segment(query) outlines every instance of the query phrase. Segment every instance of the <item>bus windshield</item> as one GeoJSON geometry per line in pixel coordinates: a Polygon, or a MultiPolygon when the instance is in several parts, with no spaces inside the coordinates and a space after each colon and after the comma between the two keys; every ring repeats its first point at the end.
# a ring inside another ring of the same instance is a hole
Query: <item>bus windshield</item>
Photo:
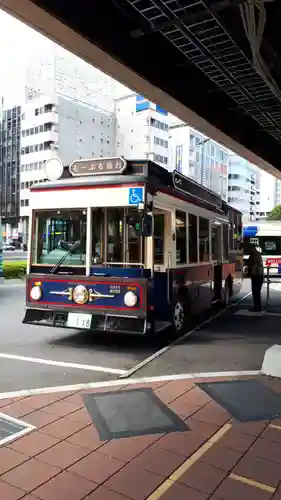
{"type": "MultiPolygon", "coordinates": [[[[141,232],[140,216],[138,210],[125,208],[96,208],[91,211],[91,261],[93,265],[107,263],[117,264],[124,263],[143,263],[143,246],[141,232]]],[[[32,263],[40,265],[54,265],[67,253],[75,241],[80,240],[81,244],[78,249],[65,257],[64,266],[86,266],[87,214],[86,210],[66,211],[62,210],[53,210],[44,212],[35,212],[34,236],[32,243],[32,263]]]]}
{"type": "Polygon", "coordinates": [[[41,264],[54,265],[68,252],[75,241],[80,240],[81,244],[77,250],[69,254],[65,260],[63,265],[85,265],[86,259],[86,212],[81,210],[71,212],[58,210],[52,211],[37,213],[35,221],[35,237],[32,242],[32,262],[35,264],[41,264]]]}

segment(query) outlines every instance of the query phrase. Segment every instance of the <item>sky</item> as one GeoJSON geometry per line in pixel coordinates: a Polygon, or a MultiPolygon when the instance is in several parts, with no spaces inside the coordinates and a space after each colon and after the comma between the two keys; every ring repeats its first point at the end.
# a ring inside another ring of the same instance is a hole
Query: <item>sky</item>
{"type": "Polygon", "coordinates": [[[1,63],[0,82],[0,94],[4,96],[6,102],[12,99],[14,102],[11,104],[17,104],[15,100],[22,98],[24,81],[24,71],[28,58],[31,57],[33,52],[40,42],[44,37],[23,23],[4,12],[0,10],[0,59],[1,63]]]}

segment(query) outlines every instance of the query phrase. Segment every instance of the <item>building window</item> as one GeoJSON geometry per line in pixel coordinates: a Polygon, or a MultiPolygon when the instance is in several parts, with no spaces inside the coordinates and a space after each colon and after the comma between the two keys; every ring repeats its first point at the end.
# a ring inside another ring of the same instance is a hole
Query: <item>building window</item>
{"type": "Polygon", "coordinates": [[[198,250],[197,231],[197,216],[193,215],[194,214],[189,214],[189,260],[192,264],[193,263],[197,262],[198,258],[198,253],[197,248],[198,250]]]}
{"type": "Polygon", "coordinates": [[[209,220],[205,219],[206,218],[199,217],[199,261],[202,262],[209,262],[210,257],[209,252],[209,220]]]}
{"type": "Polygon", "coordinates": [[[176,211],[176,264],[187,264],[187,221],[185,212],[176,211]]]}

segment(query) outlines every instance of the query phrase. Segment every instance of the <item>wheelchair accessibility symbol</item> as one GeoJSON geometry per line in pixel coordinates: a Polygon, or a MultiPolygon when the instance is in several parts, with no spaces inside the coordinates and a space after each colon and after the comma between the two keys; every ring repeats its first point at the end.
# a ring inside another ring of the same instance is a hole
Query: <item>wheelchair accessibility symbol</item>
{"type": "Polygon", "coordinates": [[[138,205],[138,204],[143,202],[143,188],[141,187],[138,187],[134,188],[129,188],[129,197],[128,204],[131,205],[138,205]]]}

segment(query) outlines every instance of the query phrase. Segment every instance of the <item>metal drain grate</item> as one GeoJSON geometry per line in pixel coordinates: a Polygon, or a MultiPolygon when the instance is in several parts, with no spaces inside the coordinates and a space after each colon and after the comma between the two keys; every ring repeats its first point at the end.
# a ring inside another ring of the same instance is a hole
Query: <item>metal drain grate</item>
{"type": "Polygon", "coordinates": [[[18,438],[23,436],[29,432],[35,429],[35,427],[27,423],[7,415],[0,413],[0,446],[12,441],[18,438]]]}
{"type": "Polygon", "coordinates": [[[228,411],[232,417],[241,422],[259,421],[276,419],[281,417],[281,395],[262,383],[260,380],[252,379],[247,380],[235,380],[220,382],[201,383],[197,385],[203,390],[215,401],[228,411]]]}
{"type": "Polygon", "coordinates": [[[106,440],[143,435],[174,432],[179,431],[185,431],[189,430],[186,424],[173,412],[155,395],[151,389],[134,389],[111,392],[86,394],[83,398],[85,405],[99,434],[101,440],[106,440]]]}

